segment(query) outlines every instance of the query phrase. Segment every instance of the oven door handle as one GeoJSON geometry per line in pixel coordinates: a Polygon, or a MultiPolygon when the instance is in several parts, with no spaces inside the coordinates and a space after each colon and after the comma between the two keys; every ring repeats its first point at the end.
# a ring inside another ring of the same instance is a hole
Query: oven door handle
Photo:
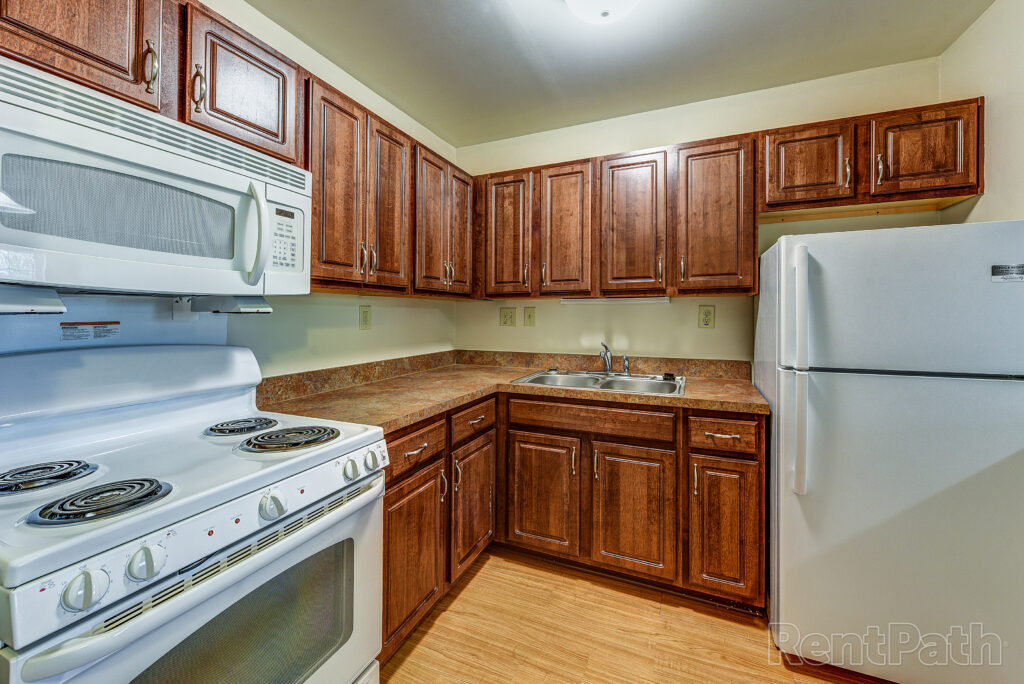
{"type": "Polygon", "coordinates": [[[42,680],[91,664],[128,646],[139,638],[230,587],[244,577],[290,552],[324,530],[326,526],[333,525],[380,497],[384,488],[384,477],[380,475],[366,492],[315,522],[229,569],[186,591],[176,598],[145,612],[116,629],[98,634],[88,634],[70,639],[27,659],[21,669],[21,679],[27,683],[42,680]],[[263,561],[254,566],[251,562],[258,558],[263,561]]]}

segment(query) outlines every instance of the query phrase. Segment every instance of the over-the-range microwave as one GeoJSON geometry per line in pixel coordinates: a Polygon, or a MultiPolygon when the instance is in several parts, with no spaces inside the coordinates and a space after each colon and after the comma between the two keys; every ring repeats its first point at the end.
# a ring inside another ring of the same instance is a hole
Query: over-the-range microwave
{"type": "Polygon", "coordinates": [[[119,292],[185,295],[233,295],[302,294],[309,292],[311,175],[303,170],[205,132],[15,62],[0,57],[0,283],[43,286],[64,291],[119,292]]]}

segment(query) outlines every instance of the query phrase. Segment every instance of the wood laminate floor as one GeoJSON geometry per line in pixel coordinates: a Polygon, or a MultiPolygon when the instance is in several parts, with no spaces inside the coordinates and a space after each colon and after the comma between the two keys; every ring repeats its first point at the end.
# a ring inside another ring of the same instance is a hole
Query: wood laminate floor
{"type": "Polygon", "coordinates": [[[508,549],[492,547],[480,558],[382,670],[382,681],[391,684],[515,682],[786,682],[857,681],[815,668],[790,669],[780,664],[764,619],[732,613],[679,597],[572,569],[508,549]]]}

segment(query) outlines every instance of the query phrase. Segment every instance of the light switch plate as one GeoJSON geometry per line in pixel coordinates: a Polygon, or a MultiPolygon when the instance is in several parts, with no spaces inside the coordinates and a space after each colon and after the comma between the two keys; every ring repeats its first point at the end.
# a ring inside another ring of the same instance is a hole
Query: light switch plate
{"type": "Polygon", "coordinates": [[[700,305],[698,308],[698,328],[711,329],[715,328],[715,306],[711,305],[700,305]]]}
{"type": "Polygon", "coordinates": [[[500,307],[499,326],[510,327],[516,327],[516,307],[500,307]]]}
{"type": "Polygon", "coordinates": [[[371,311],[371,305],[360,305],[359,309],[358,326],[359,330],[367,330],[371,329],[372,316],[371,311]]]}
{"type": "Polygon", "coordinates": [[[536,324],[536,307],[524,307],[523,325],[529,327],[534,327],[536,324]]]}

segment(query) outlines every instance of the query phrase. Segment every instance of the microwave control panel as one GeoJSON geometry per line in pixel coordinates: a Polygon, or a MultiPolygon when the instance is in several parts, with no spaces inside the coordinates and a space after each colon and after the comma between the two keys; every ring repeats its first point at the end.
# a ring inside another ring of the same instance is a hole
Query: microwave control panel
{"type": "Polygon", "coordinates": [[[299,260],[303,253],[301,241],[303,222],[301,213],[297,210],[289,208],[277,207],[272,211],[273,227],[272,251],[270,268],[277,271],[302,271],[302,266],[299,260]]]}

